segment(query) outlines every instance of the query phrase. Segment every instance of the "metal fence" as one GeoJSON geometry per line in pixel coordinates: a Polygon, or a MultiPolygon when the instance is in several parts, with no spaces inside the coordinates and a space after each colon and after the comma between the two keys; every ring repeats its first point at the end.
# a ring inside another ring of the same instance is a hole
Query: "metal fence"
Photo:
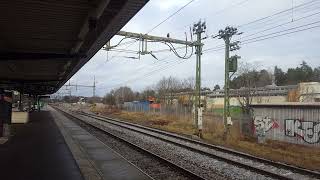
{"type": "MultiPolygon", "coordinates": [[[[141,112],[147,114],[152,114],[168,116],[174,116],[174,119],[185,121],[192,121],[195,123],[193,118],[194,114],[192,109],[192,107],[178,104],[172,105],[161,104],[154,107],[146,102],[128,102],[121,106],[121,110],[132,112],[141,112]]],[[[223,134],[224,128],[223,117],[221,113],[216,113],[209,109],[203,113],[203,131],[219,136],[218,134],[223,134]]],[[[241,130],[240,128],[240,117],[235,117],[237,118],[233,118],[233,122],[234,126],[232,127],[232,131],[235,137],[240,137],[241,130]]],[[[252,134],[252,129],[247,131],[247,134],[252,134]]]]}
{"type": "Polygon", "coordinates": [[[258,136],[262,134],[267,139],[277,140],[291,143],[298,144],[320,147],[320,105],[312,104],[285,104],[283,105],[259,105],[253,106],[254,114],[253,121],[255,132],[258,136]]]}
{"type": "Polygon", "coordinates": [[[139,112],[156,114],[163,115],[168,115],[175,116],[180,119],[187,118],[189,119],[192,118],[192,108],[190,107],[177,104],[178,105],[170,105],[162,104],[152,105],[148,103],[144,102],[129,102],[131,103],[126,103],[122,106],[122,110],[123,110],[131,112],[139,112]]]}
{"type": "MultiPolygon", "coordinates": [[[[290,103],[286,104],[277,104],[279,105],[266,104],[254,105],[252,106],[253,112],[249,115],[242,114],[232,118],[233,124],[232,129],[237,132],[233,137],[241,137],[246,136],[266,140],[268,139],[283,142],[304,145],[315,147],[320,147],[320,104],[312,104],[290,103]]],[[[161,117],[164,118],[170,118],[185,121],[189,121],[193,119],[192,107],[177,104],[175,105],[167,105],[163,104],[151,105],[149,103],[139,102],[131,102],[114,108],[132,112],[140,112],[148,114],[152,114],[168,116],[175,116],[173,117],[161,117]]],[[[203,128],[211,133],[223,132],[224,127],[223,122],[223,118],[220,113],[216,113],[211,110],[204,112],[203,121],[203,128]]],[[[103,108],[108,109],[108,106],[103,108]]]]}

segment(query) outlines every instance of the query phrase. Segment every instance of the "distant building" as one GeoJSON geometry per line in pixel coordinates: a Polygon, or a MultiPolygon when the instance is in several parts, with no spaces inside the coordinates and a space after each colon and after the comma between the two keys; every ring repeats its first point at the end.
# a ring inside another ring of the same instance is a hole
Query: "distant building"
{"type": "Polygon", "coordinates": [[[320,102],[320,83],[318,82],[308,82],[304,83],[300,83],[297,90],[297,97],[299,102],[320,102]]]}
{"type": "MultiPolygon", "coordinates": [[[[320,82],[304,82],[296,85],[278,86],[274,84],[263,87],[254,88],[250,90],[253,93],[249,96],[253,98],[251,98],[251,104],[279,103],[294,102],[320,102],[320,82]]],[[[201,99],[206,105],[206,109],[219,108],[223,108],[224,104],[224,90],[206,91],[201,91],[201,99]]],[[[194,98],[193,99],[194,92],[182,92],[169,95],[161,102],[168,103],[168,99],[170,99],[170,102],[173,102],[185,105],[192,105],[194,98]]],[[[230,106],[240,106],[239,100],[241,100],[248,90],[247,88],[242,88],[238,89],[230,89],[230,106]]]]}
{"type": "MultiPolygon", "coordinates": [[[[320,82],[304,82],[297,85],[279,86],[274,85],[270,85],[263,87],[256,88],[252,90],[251,100],[251,104],[277,103],[294,102],[320,102],[320,82]]],[[[207,108],[222,108],[224,105],[224,90],[218,90],[207,95],[207,108]]],[[[230,89],[230,106],[240,106],[239,100],[241,100],[242,96],[248,89],[244,88],[238,89],[230,89]]]]}

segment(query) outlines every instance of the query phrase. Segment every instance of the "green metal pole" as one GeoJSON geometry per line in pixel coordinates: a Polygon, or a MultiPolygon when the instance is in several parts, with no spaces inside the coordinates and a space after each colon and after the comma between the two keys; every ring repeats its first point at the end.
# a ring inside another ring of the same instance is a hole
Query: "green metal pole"
{"type": "MultiPolygon", "coordinates": [[[[201,31],[198,35],[198,44],[199,42],[198,51],[198,99],[199,97],[198,102],[198,109],[199,111],[199,108],[201,112],[202,108],[200,109],[201,105],[201,58],[202,52],[201,35],[201,31]]],[[[202,138],[202,127],[199,127],[199,123],[197,126],[198,126],[198,133],[200,138],[202,138]]],[[[202,121],[201,124],[203,123],[202,121]]]]}
{"type": "Polygon", "coordinates": [[[228,117],[230,116],[229,105],[229,60],[230,42],[230,38],[228,37],[226,37],[225,42],[226,47],[225,48],[225,77],[224,94],[224,124],[226,132],[227,132],[228,129],[227,118],[228,117]]]}
{"type": "Polygon", "coordinates": [[[201,60],[202,50],[201,39],[201,35],[202,31],[201,30],[196,33],[197,34],[197,38],[196,55],[196,77],[195,94],[195,126],[198,132],[197,132],[200,137],[201,137],[201,133],[198,125],[199,121],[199,109],[201,102],[201,60]]]}
{"type": "MultiPolygon", "coordinates": [[[[199,90],[200,92],[199,85],[199,45],[197,45],[196,48],[196,79],[195,92],[196,90],[195,95],[195,124],[197,131],[198,129],[198,108],[200,99],[199,96],[199,90]]],[[[197,33],[197,42],[199,42],[199,33],[197,33]]]]}

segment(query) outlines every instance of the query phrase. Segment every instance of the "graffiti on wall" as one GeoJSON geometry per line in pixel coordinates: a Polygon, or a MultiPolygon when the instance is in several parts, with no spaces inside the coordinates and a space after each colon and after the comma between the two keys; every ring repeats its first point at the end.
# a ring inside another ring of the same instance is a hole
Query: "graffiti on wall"
{"type": "Polygon", "coordinates": [[[255,116],[254,121],[254,126],[256,131],[260,131],[267,132],[272,129],[274,128],[278,128],[279,127],[278,123],[270,118],[271,117],[265,116],[255,116]]]}
{"type": "Polygon", "coordinates": [[[300,137],[306,142],[312,144],[319,142],[320,126],[320,122],[304,121],[299,120],[295,119],[287,119],[285,122],[285,135],[291,137],[300,137]]]}

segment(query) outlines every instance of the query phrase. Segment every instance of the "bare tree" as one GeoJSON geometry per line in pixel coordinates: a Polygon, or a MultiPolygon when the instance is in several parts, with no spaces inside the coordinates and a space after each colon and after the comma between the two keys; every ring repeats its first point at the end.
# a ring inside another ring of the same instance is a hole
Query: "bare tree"
{"type": "Polygon", "coordinates": [[[135,96],[133,91],[132,91],[130,87],[128,87],[124,86],[119,88],[114,91],[115,103],[118,104],[123,104],[125,102],[133,101],[135,96]]]}
{"type": "Polygon", "coordinates": [[[251,110],[250,106],[252,103],[253,98],[256,94],[256,83],[258,82],[256,70],[257,68],[253,64],[245,63],[240,63],[239,66],[237,74],[239,78],[238,77],[237,86],[242,88],[235,90],[234,89],[237,98],[242,110],[244,114],[249,114],[251,110]]]}
{"type": "Polygon", "coordinates": [[[151,87],[148,87],[144,89],[140,94],[140,99],[142,100],[146,100],[150,97],[155,97],[156,95],[155,89],[154,91],[151,87]]]}
{"type": "Polygon", "coordinates": [[[114,95],[115,91],[113,90],[110,91],[110,92],[105,95],[103,99],[103,103],[111,105],[115,105],[116,104],[115,100],[115,96],[114,95]]]}
{"type": "Polygon", "coordinates": [[[98,103],[102,102],[101,101],[101,98],[97,96],[93,97],[89,97],[87,98],[87,102],[91,104],[98,103]]]}
{"type": "Polygon", "coordinates": [[[182,86],[181,82],[176,78],[169,76],[171,77],[167,77],[169,78],[163,77],[156,85],[156,90],[158,94],[159,98],[167,103],[171,104],[173,103],[174,95],[175,93],[179,92],[180,89],[181,91],[182,86]]]}
{"type": "Polygon", "coordinates": [[[182,89],[181,90],[185,92],[190,92],[194,90],[195,84],[195,78],[193,77],[188,77],[190,78],[183,79],[181,82],[182,89]]]}

